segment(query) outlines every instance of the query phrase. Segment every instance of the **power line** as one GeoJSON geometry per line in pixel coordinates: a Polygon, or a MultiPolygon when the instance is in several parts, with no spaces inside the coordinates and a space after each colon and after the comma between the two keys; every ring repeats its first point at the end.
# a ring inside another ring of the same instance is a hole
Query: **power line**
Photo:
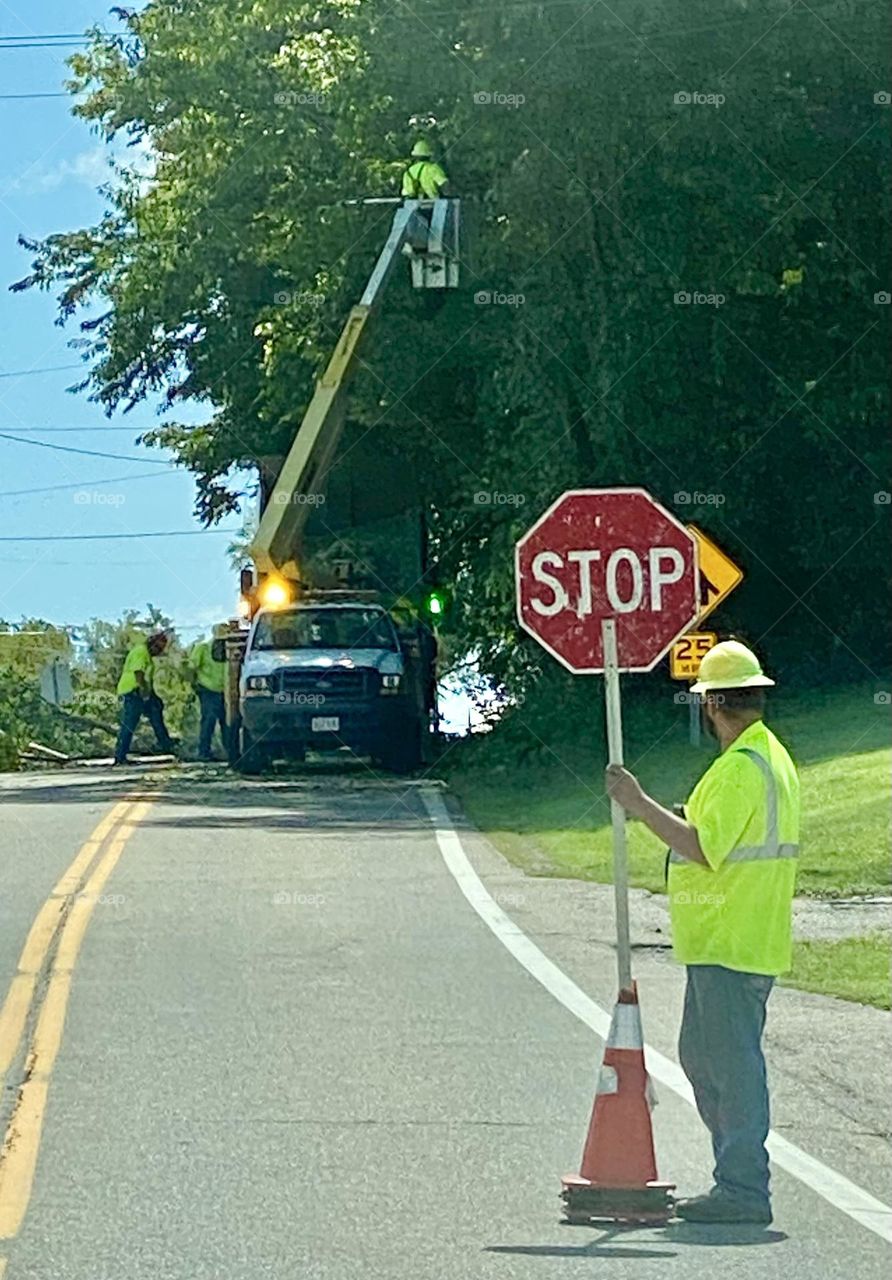
{"type": "Polygon", "coordinates": [[[0,498],[5,498],[35,495],[62,491],[83,490],[101,485],[116,483],[127,483],[148,478],[155,479],[179,471],[175,466],[166,471],[118,477],[110,477],[73,483],[9,491],[0,491],[0,498]]]}
{"type": "MultiPolygon", "coordinates": [[[[140,429],[129,425],[113,424],[105,425],[59,426],[22,426],[14,425],[13,430],[19,434],[73,433],[84,432],[113,432],[117,431],[128,432],[132,434],[138,433],[140,429]]],[[[145,427],[146,431],[170,425],[162,423],[155,427],[145,427]]]]}
{"type": "Polygon", "coordinates": [[[192,536],[201,536],[211,534],[225,534],[236,537],[243,532],[239,529],[214,529],[170,531],[134,532],[110,534],[92,534],[76,535],[66,534],[48,535],[0,536],[0,543],[24,543],[61,541],[68,542],[104,540],[124,540],[192,536]]]}
{"type": "Polygon", "coordinates": [[[62,371],[84,367],[79,363],[60,366],[38,368],[34,368],[26,370],[6,372],[0,372],[0,378],[13,378],[32,375],[62,371]]]}
{"type": "Polygon", "coordinates": [[[65,92],[45,92],[43,93],[5,94],[0,94],[0,100],[8,101],[59,98],[67,98],[72,96],[65,92]]]}
{"type": "MultiPolygon", "coordinates": [[[[158,562],[156,558],[125,561],[102,559],[102,570],[113,567],[142,567],[157,568],[158,562]]],[[[48,563],[46,558],[33,558],[38,554],[34,552],[29,559],[22,556],[0,556],[0,563],[43,567],[48,563]]],[[[58,567],[68,567],[85,570],[95,571],[95,565],[83,560],[72,561],[59,559],[54,556],[51,562],[54,569],[58,567]]],[[[177,559],[178,566],[189,565],[206,565],[206,558],[177,559]]],[[[66,626],[79,627],[84,624],[63,624],[66,626]]],[[[194,624],[196,630],[199,624],[194,624]]]]}
{"type": "Polygon", "coordinates": [[[84,37],[78,39],[59,41],[37,41],[9,43],[0,37],[0,51],[11,51],[21,49],[64,49],[81,46],[84,42],[84,37]]]}
{"type": "Polygon", "coordinates": [[[83,41],[85,37],[84,32],[78,33],[32,33],[19,35],[11,34],[0,34],[0,43],[11,42],[24,42],[37,40],[42,41],[73,40],[83,41]]]}
{"type": "Polygon", "coordinates": [[[51,450],[87,456],[107,458],[115,460],[135,461],[164,466],[169,464],[167,460],[145,458],[138,455],[123,455],[107,452],[81,449],[71,446],[59,445],[47,442],[34,440],[4,432],[0,432],[0,439],[6,439],[33,447],[38,447],[51,450]]]}

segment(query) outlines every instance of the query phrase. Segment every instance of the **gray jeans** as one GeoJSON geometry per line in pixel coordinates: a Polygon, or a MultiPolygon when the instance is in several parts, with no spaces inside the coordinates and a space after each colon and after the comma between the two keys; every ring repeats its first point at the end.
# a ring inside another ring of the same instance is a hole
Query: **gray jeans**
{"type": "Polygon", "coordinates": [[[715,1160],[714,1181],[718,1189],[748,1203],[765,1204],[769,1198],[769,1167],[765,1143],[770,1125],[766,1068],[761,1043],[767,1003],[774,981],[772,977],[733,971],[719,966],[693,965],[687,967],[687,983],[679,1046],[680,1062],[692,1086],[700,1116],[711,1133],[715,1160]]]}

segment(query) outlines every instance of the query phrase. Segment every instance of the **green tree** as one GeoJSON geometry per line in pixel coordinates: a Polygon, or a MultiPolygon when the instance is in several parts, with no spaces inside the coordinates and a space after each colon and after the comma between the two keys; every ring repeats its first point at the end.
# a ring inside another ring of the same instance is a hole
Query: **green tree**
{"type": "MultiPolygon", "coordinates": [[[[849,0],[813,7],[772,0],[671,0],[494,5],[420,0],[407,7],[339,0],[326,6],[268,0],[155,0],[72,61],[78,113],[106,135],[140,145],[152,158],[149,177],[121,172],[99,225],[31,244],[35,268],[22,285],[58,289],[63,320],[88,303],[99,308],[83,325],[89,390],[110,410],[161,392],[168,411],[189,400],[209,406],[206,426],[163,425],[147,438],[172,448],[198,480],[198,512],[212,522],[239,503],[226,478],[235,466],[274,471],[386,232],[388,214],[339,209],[342,196],[394,188],[417,110],[429,110],[467,221],[464,288],[432,316],[403,283],[394,286],[350,402],[354,425],[383,433],[414,461],[429,499],[435,556],[455,585],[455,649],[476,654],[483,675],[515,690],[540,677],[539,652],[519,639],[513,619],[512,542],[531,517],[567,485],[642,482],[683,516],[694,516],[746,568],[747,580],[721,618],[806,676],[878,669],[887,561],[884,430],[888,262],[876,230],[888,220],[888,172],[880,11],[849,0]],[[700,506],[675,495],[708,495],[700,506]]],[[[548,704],[565,709],[571,694],[566,677],[548,671],[548,704]]]]}

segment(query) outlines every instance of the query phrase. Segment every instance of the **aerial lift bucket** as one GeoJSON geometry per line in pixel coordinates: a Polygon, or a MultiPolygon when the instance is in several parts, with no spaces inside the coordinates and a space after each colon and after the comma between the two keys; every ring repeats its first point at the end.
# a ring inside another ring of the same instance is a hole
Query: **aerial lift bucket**
{"type": "Polygon", "coordinates": [[[407,206],[414,206],[414,214],[410,223],[410,236],[406,251],[410,256],[413,288],[458,288],[459,282],[460,200],[444,199],[405,202],[407,206]]]}

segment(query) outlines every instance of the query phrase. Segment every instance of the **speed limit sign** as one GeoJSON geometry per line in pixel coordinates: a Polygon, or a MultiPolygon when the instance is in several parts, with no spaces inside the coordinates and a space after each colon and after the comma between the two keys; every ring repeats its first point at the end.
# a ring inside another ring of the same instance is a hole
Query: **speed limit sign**
{"type": "Polygon", "coordinates": [[[717,634],[709,632],[690,632],[674,643],[670,651],[670,678],[681,680],[695,680],[699,673],[700,664],[703,658],[717,642],[717,634]]]}

